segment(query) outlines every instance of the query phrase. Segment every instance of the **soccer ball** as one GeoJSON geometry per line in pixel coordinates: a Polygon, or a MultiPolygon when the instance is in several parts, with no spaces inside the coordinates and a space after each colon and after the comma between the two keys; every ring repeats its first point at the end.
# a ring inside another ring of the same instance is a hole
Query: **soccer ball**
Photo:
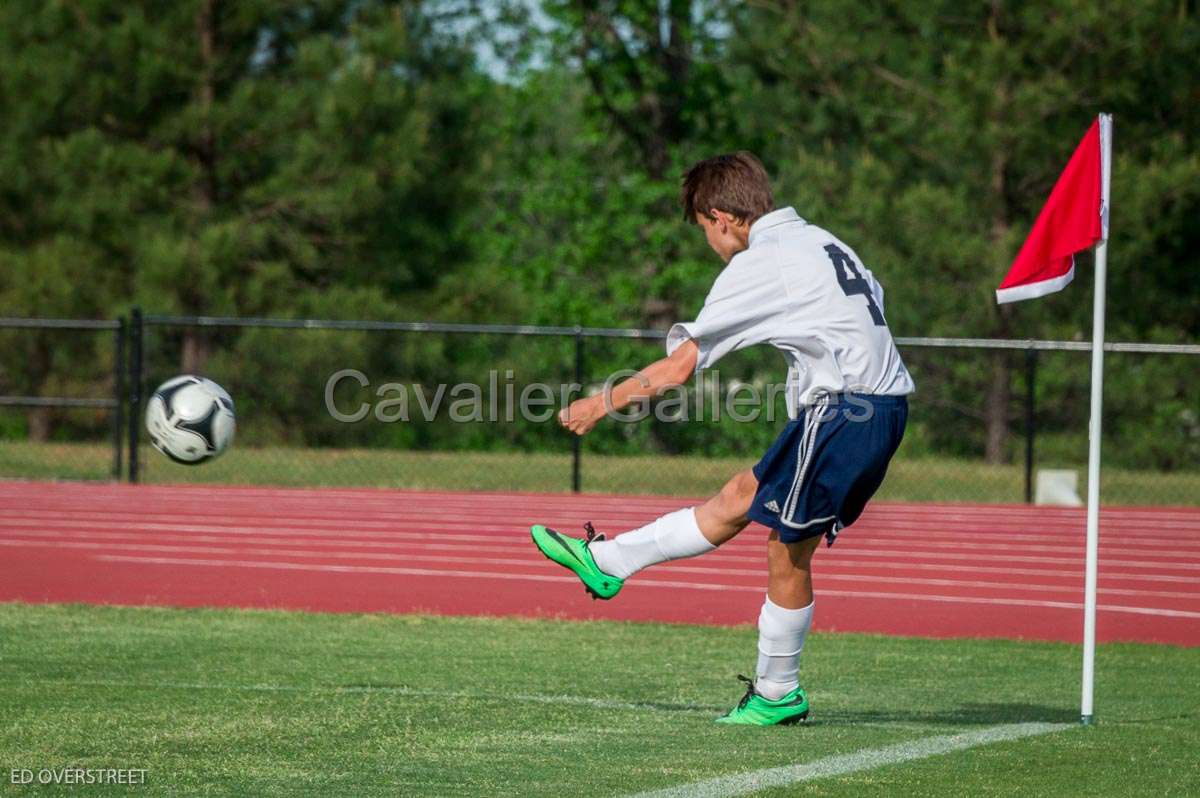
{"type": "Polygon", "coordinates": [[[216,457],[225,451],[232,441],[235,429],[234,405],[230,395],[219,385],[211,380],[190,375],[173,377],[158,387],[149,400],[145,414],[145,423],[154,447],[175,462],[188,465],[194,465],[216,457]]]}

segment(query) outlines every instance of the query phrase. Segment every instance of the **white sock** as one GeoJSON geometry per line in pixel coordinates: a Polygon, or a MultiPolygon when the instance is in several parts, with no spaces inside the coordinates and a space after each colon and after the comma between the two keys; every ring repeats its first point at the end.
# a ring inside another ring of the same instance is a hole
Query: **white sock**
{"type": "Polygon", "coordinates": [[[769,700],[778,700],[798,686],[798,672],[800,655],[812,621],[814,603],[799,609],[784,609],[766,598],[761,611],[758,623],[759,632],[756,692],[769,700]]]}
{"type": "Polygon", "coordinates": [[[638,571],[654,564],[703,554],[717,548],[704,537],[695,520],[695,508],[686,508],[660,517],[646,526],[618,535],[611,541],[594,542],[589,547],[598,567],[604,572],[621,579],[626,579],[638,571]]]}

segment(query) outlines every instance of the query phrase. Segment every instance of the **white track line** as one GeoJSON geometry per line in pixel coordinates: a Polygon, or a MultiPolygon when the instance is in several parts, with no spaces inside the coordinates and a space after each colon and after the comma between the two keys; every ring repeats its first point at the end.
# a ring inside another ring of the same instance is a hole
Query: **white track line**
{"type": "MultiPolygon", "coordinates": [[[[294,492],[270,503],[273,512],[265,514],[262,500],[249,500],[227,490],[221,490],[221,507],[257,518],[287,517],[294,512],[296,520],[308,518],[344,519],[348,513],[364,521],[384,523],[401,521],[415,513],[430,521],[493,522],[493,503],[485,501],[491,494],[463,495],[451,498],[394,491],[380,502],[369,502],[359,498],[349,502],[331,501],[328,491],[313,490],[308,496],[294,492]]],[[[1083,511],[1054,512],[1051,508],[1026,509],[1018,505],[956,508],[948,510],[937,505],[902,505],[883,503],[872,508],[862,517],[863,525],[920,530],[948,526],[991,532],[1014,532],[1030,526],[1057,534],[1076,534],[1083,521],[1083,511]]],[[[688,503],[685,498],[664,498],[646,503],[633,499],[611,500],[598,504],[571,495],[540,499],[513,495],[522,513],[546,513],[574,517],[591,511],[607,519],[628,519],[639,524],[646,520],[646,515],[688,503]]],[[[1106,527],[1129,527],[1132,533],[1148,529],[1198,529],[1200,510],[1165,512],[1155,510],[1140,512],[1126,508],[1105,509],[1101,515],[1106,527]]],[[[129,510],[126,493],[104,496],[104,504],[88,498],[29,508],[26,498],[10,509],[29,512],[128,515],[134,512],[154,516],[153,502],[144,501],[153,490],[140,489],[141,506],[136,510],[129,510]]],[[[212,491],[205,491],[203,501],[168,495],[173,513],[183,509],[203,515],[213,511],[212,491]]]]}
{"type": "MultiPolygon", "coordinates": [[[[41,548],[114,552],[169,553],[254,556],[279,556],[303,559],[346,560],[369,560],[389,562],[425,562],[487,566],[501,565],[553,570],[559,567],[541,558],[507,558],[484,556],[460,556],[332,551],[272,547],[192,545],[171,545],[151,543],[124,543],[0,538],[0,547],[41,548]]],[[[883,584],[918,585],[1076,594],[1083,588],[1081,584],[1043,584],[954,579],[940,579],[826,572],[821,575],[821,581],[847,581],[883,584]]],[[[683,565],[674,563],[669,566],[670,573],[690,573],[718,577],[723,576],[748,577],[761,581],[763,569],[736,569],[683,565]]],[[[1162,591],[1100,587],[1099,595],[1200,600],[1200,592],[1162,591]]]]}
{"type": "MultiPolygon", "coordinates": [[[[394,502],[397,493],[406,493],[412,500],[450,502],[478,497],[516,497],[524,501],[561,501],[565,497],[560,493],[509,490],[463,491],[394,487],[363,488],[331,486],[306,487],[300,486],[239,486],[212,484],[189,484],[132,486],[104,484],[9,481],[0,487],[0,495],[9,494],[24,495],[31,485],[44,495],[52,494],[66,501],[78,500],[82,494],[91,493],[103,498],[119,500],[123,494],[136,492],[142,495],[178,498],[191,495],[199,499],[206,499],[215,487],[231,498],[254,500],[265,498],[295,501],[312,500],[311,492],[319,492],[325,499],[343,499],[357,503],[372,502],[394,502]]],[[[686,501],[703,501],[703,496],[674,496],[662,494],[631,496],[624,494],[585,493],[567,497],[578,503],[654,503],[686,501]]],[[[1004,510],[1008,505],[982,502],[939,502],[928,505],[939,512],[954,513],[1004,510]]],[[[1166,506],[1122,505],[1107,509],[1157,514],[1189,511],[1190,506],[1166,506]]],[[[1083,512],[1078,508],[1043,507],[1015,504],[1015,508],[1028,513],[1066,514],[1083,512]]],[[[885,506],[905,509],[921,503],[888,500],[885,506]]]]}
{"type": "MultiPolygon", "coordinates": [[[[269,515],[239,513],[232,508],[222,508],[221,515],[215,515],[210,505],[205,511],[189,512],[174,510],[170,513],[108,513],[97,511],[68,514],[58,511],[33,511],[17,508],[5,509],[0,523],[7,525],[43,524],[52,525],[75,525],[87,523],[109,526],[132,525],[150,529],[179,526],[181,517],[195,518],[214,527],[248,527],[285,529],[308,529],[367,532],[378,531],[469,531],[478,534],[522,534],[528,526],[518,521],[497,522],[494,512],[479,522],[458,514],[439,518],[411,508],[388,519],[375,520],[350,510],[341,517],[323,517],[323,513],[296,517],[282,511],[269,515]]],[[[1035,545],[1070,546],[1082,539],[1082,530],[1072,527],[1067,534],[1043,534],[1041,524],[1022,524],[1010,530],[989,526],[971,527],[922,523],[912,527],[886,522],[859,522],[854,528],[858,540],[910,538],[940,542],[994,542],[1008,544],[1031,543],[1035,545]]],[[[1114,525],[1106,525],[1104,530],[1109,544],[1192,548],[1200,544],[1200,525],[1200,521],[1176,533],[1155,537],[1139,534],[1141,529],[1126,530],[1114,525]]],[[[592,516],[596,524],[625,529],[606,518],[592,516]]],[[[574,527],[574,520],[567,519],[562,525],[574,527]]],[[[765,533],[764,529],[756,529],[750,537],[765,533]]],[[[543,516],[541,520],[556,524],[559,519],[548,519],[543,516]]]]}
{"type": "MultiPolygon", "coordinates": [[[[577,577],[440,569],[427,569],[375,566],[322,565],[271,561],[220,560],[191,558],[139,557],[120,555],[95,555],[96,561],[154,565],[182,565],[227,568],[243,568],[356,574],[354,573],[451,578],[460,578],[577,583],[577,577]]],[[[816,595],[961,604],[973,604],[1052,608],[1076,610],[1083,609],[1080,603],[1000,598],[895,593],[871,591],[849,591],[816,589],[816,595]]],[[[643,579],[638,584],[650,587],[715,591],[763,593],[762,586],[728,585],[655,579],[643,579]]],[[[1156,616],[1200,619],[1200,612],[1102,604],[1097,607],[1101,611],[1156,616]]]]}
{"type": "MultiPolygon", "coordinates": [[[[287,544],[305,546],[310,551],[321,551],[323,546],[337,550],[381,549],[386,553],[404,553],[408,550],[451,553],[437,557],[450,560],[453,554],[512,553],[515,541],[487,544],[437,543],[403,540],[381,541],[364,541],[301,536],[297,539],[287,535],[254,535],[250,533],[194,534],[156,533],[152,535],[133,533],[69,530],[10,530],[7,534],[42,540],[82,539],[96,541],[123,541],[127,543],[169,541],[182,543],[275,546],[287,544]]],[[[963,563],[925,563],[910,561],[904,564],[906,570],[950,572],[956,575],[972,573],[1030,576],[1053,579],[1078,579],[1082,575],[1079,570],[1035,568],[993,567],[963,563]]],[[[731,551],[722,550],[708,555],[706,562],[721,564],[708,568],[671,564],[670,568],[700,573],[715,571],[726,574],[762,573],[761,568],[742,570],[731,566],[738,564],[761,565],[762,555],[740,556],[731,551]]],[[[1135,573],[1107,570],[1099,575],[1102,581],[1168,582],[1195,585],[1197,580],[1192,576],[1135,573]]],[[[835,574],[837,569],[858,570],[894,570],[890,564],[879,564],[840,556],[842,550],[835,550],[821,555],[822,566],[835,574]]],[[[456,536],[419,536],[431,540],[442,540],[456,536]]],[[[342,557],[350,555],[343,551],[329,556],[342,557]]]]}
{"type": "Polygon", "coordinates": [[[1038,723],[1018,723],[992,726],[980,730],[923,738],[848,754],[825,757],[808,763],[749,771],[659,790],[638,793],[631,798],[723,798],[746,795],[773,787],[785,787],[802,782],[871,770],[986,745],[1043,735],[1069,728],[1070,724],[1038,723]]]}
{"type": "MultiPolygon", "coordinates": [[[[493,551],[503,553],[511,552],[513,543],[479,544],[429,543],[401,541],[363,541],[338,538],[303,537],[297,540],[290,536],[253,535],[249,533],[195,534],[156,533],[152,536],[134,533],[69,530],[56,531],[40,530],[15,530],[8,534],[45,539],[83,539],[101,541],[172,541],[185,543],[254,544],[265,546],[287,543],[309,547],[398,550],[466,552],[493,551]]],[[[997,567],[957,563],[943,564],[909,562],[904,563],[904,569],[960,573],[979,573],[1077,579],[1082,576],[1079,570],[997,567]]],[[[1178,583],[1196,585],[1196,577],[1133,573],[1106,570],[1100,574],[1100,580],[1178,583]]],[[[839,558],[840,549],[821,553],[822,567],[834,568],[892,570],[892,565],[856,562],[839,558]]],[[[723,563],[718,570],[724,573],[737,573],[736,569],[726,567],[727,563],[751,561],[761,565],[761,555],[752,558],[732,556],[732,552],[723,549],[708,555],[706,561],[723,563]]],[[[430,535],[421,537],[432,540],[441,540],[452,536],[430,535]]],[[[753,572],[761,574],[761,567],[753,572]]]]}
{"type": "MultiPolygon", "coordinates": [[[[357,522],[338,524],[303,523],[295,526],[283,525],[278,519],[263,524],[203,522],[180,523],[179,517],[157,521],[138,520],[126,521],[109,519],[19,518],[15,513],[0,519],[0,527],[23,531],[43,529],[84,530],[98,529],[155,532],[188,532],[226,534],[246,534],[357,537],[387,539],[419,536],[494,542],[527,537],[528,531],[524,527],[496,526],[489,531],[463,524],[440,525],[418,520],[366,528],[357,522]]],[[[1023,543],[1008,535],[976,536],[957,534],[948,540],[933,539],[928,536],[876,532],[856,535],[845,544],[854,549],[869,548],[874,544],[893,546],[911,537],[916,547],[924,551],[941,549],[996,552],[1055,553],[1076,553],[1082,550],[1081,541],[1047,542],[1045,538],[1034,535],[1024,536],[1041,542],[1023,543]]],[[[1121,538],[1102,542],[1102,552],[1127,552],[1134,544],[1139,556],[1164,558],[1167,563],[1184,558],[1200,560],[1200,545],[1190,546],[1177,541],[1157,543],[1121,538]]],[[[754,536],[736,541],[739,548],[760,543],[754,536]]]]}
{"type": "MultiPolygon", "coordinates": [[[[1030,526],[1058,534],[1075,534],[1083,521],[1082,509],[1065,514],[1050,512],[1045,507],[1032,511],[1017,506],[959,509],[946,514],[935,505],[905,506],[885,504],[864,514],[863,524],[904,527],[920,530],[948,525],[958,529],[970,528],[985,531],[1017,531],[1030,526]]],[[[318,489],[316,498],[287,497],[274,504],[282,515],[296,512],[298,518],[313,516],[335,520],[350,514],[365,520],[384,522],[401,520],[415,512],[432,521],[487,522],[494,520],[494,512],[486,510],[489,493],[463,497],[452,504],[441,498],[429,499],[398,491],[382,503],[367,503],[361,500],[343,503],[329,500],[318,489]]],[[[685,499],[666,499],[639,507],[636,499],[595,505],[567,495],[539,502],[517,496],[521,512],[553,515],[566,519],[588,514],[614,521],[627,520],[639,525],[660,512],[690,503],[685,499]]],[[[1131,532],[1141,532],[1147,528],[1197,530],[1197,511],[1186,510],[1178,513],[1136,512],[1124,508],[1103,510],[1104,526],[1129,527],[1131,532]]],[[[113,501],[111,508],[87,501],[61,502],[49,507],[44,504],[39,508],[49,512],[129,513],[126,505],[113,501]]],[[[255,517],[274,517],[263,512],[263,502],[239,501],[222,491],[222,508],[255,517]]],[[[189,503],[170,496],[172,512],[212,513],[212,495],[207,493],[203,500],[189,503]]],[[[143,511],[153,513],[153,509],[143,503],[143,511]]],[[[22,501],[19,506],[25,508],[28,502],[22,501]]]]}
{"type": "MultiPolygon", "coordinates": [[[[173,499],[196,498],[203,501],[215,490],[221,491],[223,500],[257,500],[268,499],[301,503],[307,491],[319,492],[326,501],[337,499],[356,504],[395,504],[395,496],[402,493],[414,500],[443,504],[483,497],[516,497],[524,503],[551,502],[564,498],[556,493],[524,491],[438,491],[396,487],[364,488],[331,487],[263,487],[255,488],[221,485],[165,485],[143,486],[70,484],[57,486],[51,482],[13,482],[0,488],[0,497],[10,493],[21,499],[32,484],[43,497],[53,497],[68,501],[85,496],[111,500],[122,498],[129,493],[138,492],[144,496],[166,496],[173,499]]],[[[993,503],[930,503],[921,511],[956,516],[969,512],[1038,512],[1047,516],[1069,516],[1081,514],[1081,510],[1070,508],[1034,508],[1018,505],[1010,507],[993,503]]],[[[705,497],[673,497],[662,494],[643,494],[636,496],[624,494],[585,493],[570,498],[579,504],[659,505],[672,502],[701,502],[705,497]]],[[[1169,505],[1162,508],[1128,505],[1105,509],[1105,511],[1131,512],[1152,518],[1188,513],[1192,509],[1182,505],[1169,505]]],[[[875,511],[906,512],[919,503],[905,502],[888,502],[875,511]]]]}
{"type": "MultiPolygon", "coordinates": [[[[360,528],[393,528],[413,524],[416,517],[426,528],[521,529],[522,523],[497,523],[494,510],[485,512],[478,509],[443,514],[407,506],[387,514],[367,513],[358,508],[346,508],[346,512],[339,514],[326,507],[309,512],[293,507],[281,507],[277,513],[266,514],[259,508],[246,512],[222,504],[222,516],[237,515],[252,523],[326,527],[348,524],[360,528]]],[[[1007,523],[989,522],[975,517],[953,522],[926,519],[864,518],[859,523],[860,535],[890,535],[927,537],[952,534],[956,539],[981,537],[1067,543],[1082,535],[1082,523],[1056,525],[1033,519],[1021,520],[1006,519],[1007,523]],[[1028,534],[1031,528],[1039,530],[1036,534],[1028,534]]],[[[5,517],[45,520],[61,519],[118,522],[174,522],[183,514],[205,517],[213,514],[212,502],[201,508],[173,508],[171,512],[136,512],[95,508],[72,510],[21,507],[5,508],[5,517]]],[[[1176,524],[1154,524],[1154,532],[1174,532],[1166,537],[1145,537],[1146,525],[1107,518],[1103,529],[1111,539],[1123,541],[1133,540],[1138,544],[1175,545],[1200,541],[1200,521],[1200,517],[1176,524]]],[[[608,513],[592,516],[593,523],[621,528],[624,521],[637,526],[647,520],[642,516],[616,517],[608,513]]],[[[552,513],[552,517],[538,516],[544,523],[572,525],[580,512],[565,508],[552,513]]]]}
{"type": "MultiPolygon", "coordinates": [[[[846,545],[836,551],[838,558],[885,558],[898,561],[910,561],[916,556],[923,560],[944,560],[957,561],[1080,565],[1080,556],[1064,557],[1010,554],[1003,552],[990,553],[994,547],[964,543],[953,546],[966,552],[921,550],[869,549],[846,545]]],[[[98,529],[113,531],[168,533],[183,533],[190,532],[244,536],[311,537],[322,535],[338,534],[338,530],[295,529],[278,527],[267,530],[255,527],[196,524],[143,524],[46,522],[46,526],[67,531],[90,531],[98,529]]],[[[501,550],[518,539],[524,540],[526,532],[507,537],[471,534],[400,532],[362,532],[355,536],[397,542],[410,540],[459,541],[459,546],[488,547],[501,550]]],[[[1121,560],[1122,567],[1175,570],[1200,570],[1200,560],[1163,555],[1163,559],[1121,560]]],[[[750,554],[753,541],[733,543],[732,548],[721,553],[726,558],[737,558],[744,562],[761,563],[762,553],[750,554]]],[[[0,527],[28,526],[24,524],[7,523],[0,518],[0,527]]],[[[1077,546],[1057,549],[1067,553],[1077,546]]],[[[1152,557],[1156,554],[1140,552],[1141,556],[1152,557]]],[[[22,528],[21,532],[38,532],[22,528]]]]}

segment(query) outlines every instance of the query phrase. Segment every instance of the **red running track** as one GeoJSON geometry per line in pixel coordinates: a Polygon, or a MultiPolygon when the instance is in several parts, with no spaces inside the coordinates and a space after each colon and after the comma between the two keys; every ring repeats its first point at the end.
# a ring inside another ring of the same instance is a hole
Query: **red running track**
{"type": "MultiPolygon", "coordinates": [[[[752,526],[731,543],[702,558],[660,565],[635,578],[614,602],[591,602],[574,578],[541,557],[528,541],[527,524],[537,521],[574,532],[587,519],[607,533],[635,527],[686,502],[679,498],[393,491],[365,489],[307,489],[0,482],[0,600],[182,606],[231,606],[333,611],[551,616],[726,624],[754,622],[765,587],[764,528],[752,526]]],[[[943,637],[1010,637],[1078,642],[1081,638],[1084,513],[1078,509],[1022,506],[877,503],[830,549],[821,548],[815,566],[818,629],[943,637]]],[[[1112,507],[1102,513],[1098,638],[1200,645],[1200,508],[1112,507]]]]}

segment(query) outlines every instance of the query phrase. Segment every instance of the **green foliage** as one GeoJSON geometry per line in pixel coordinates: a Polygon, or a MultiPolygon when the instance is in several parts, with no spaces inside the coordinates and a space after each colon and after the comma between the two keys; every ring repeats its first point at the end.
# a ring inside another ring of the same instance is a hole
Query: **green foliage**
{"type": "MultiPolygon", "coordinates": [[[[1199,243],[1181,216],[1200,213],[1195,145],[1200,119],[1184,95],[1198,86],[1196,76],[1182,67],[1200,39],[1195,13],[1172,4],[1124,2],[1099,6],[1072,0],[1054,2],[975,5],[816,2],[800,5],[768,4],[736,16],[738,34],[730,38],[730,60],[755,90],[744,94],[744,124],[768,144],[764,154],[777,173],[781,195],[795,201],[803,214],[849,240],[888,288],[888,324],[900,335],[1090,339],[1091,305],[1090,257],[1080,258],[1078,286],[1039,302],[997,307],[993,293],[1072,149],[1097,111],[1112,111],[1116,120],[1108,338],[1194,341],[1200,332],[1195,291],[1179,267],[1199,243]]],[[[914,414],[940,450],[1003,459],[1012,450],[1006,427],[1017,414],[1014,359],[1000,352],[989,360],[956,356],[918,359],[914,366],[921,408],[914,414]],[[937,408],[937,420],[920,416],[937,408]]],[[[1149,428],[1169,428],[1176,404],[1188,401],[1184,362],[1168,363],[1150,402],[1130,401],[1128,381],[1107,383],[1130,422],[1115,457],[1126,458],[1149,428]]],[[[1042,409],[1080,430],[1086,405],[1043,384],[1042,409]]],[[[1086,383],[1087,360],[1077,357],[1049,382],[1086,383]]],[[[1148,458],[1164,466],[1174,458],[1148,458]]]]}
{"type": "MultiPolygon", "coordinates": [[[[1080,0],[963,5],[946,0],[743,4],[713,0],[522,3],[249,0],[238,4],[12,0],[0,6],[0,315],[106,318],[139,304],[151,314],[257,315],[653,327],[694,316],[721,264],[677,210],[678,174],[698,157],[744,147],[760,153],[775,178],[777,200],[847,240],[887,288],[888,323],[898,335],[1090,338],[1090,258],[1080,258],[1078,286],[1038,302],[997,308],[992,294],[1069,153],[1098,110],[1116,114],[1108,337],[1173,343],[1200,338],[1200,304],[1188,264],[1200,245],[1194,220],[1200,212],[1200,80],[1193,64],[1200,37],[1194,3],[1120,1],[1099,6],[1080,0]],[[479,66],[482,48],[493,54],[503,73],[479,66]]],[[[328,425],[319,397],[327,374],[349,366],[410,385],[476,379],[490,368],[518,368],[520,382],[573,377],[573,342],[403,335],[154,328],[146,344],[151,379],[195,368],[231,385],[251,423],[242,432],[250,441],[339,446],[560,450],[569,445],[552,425],[328,425]]],[[[1007,461],[1021,443],[1008,427],[1019,418],[1023,376],[1019,357],[906,352],[920,386],[912,430],[924,451],[1007,461]]],[[[1194,368],[1171,358],[1110,372],[1111,456],[1131,465],[1182,468],[1196,461],[1194,368]]],[[[0,393],[109,394],[112,352],[106,337],[0,331],[0,393]]],[[[600,452],[687,452],[742,456],[762,448],[775,427],[644,423],[638,427],[601,427],[586,444],[600,452]]],[[[1083,441],[1087,358],[1065,358],[1038,373],[1042,430],[1083,441]]],[[[640,366],[657,355],[657,344],[589,342],[584,377],[592,387],[617,368],[640,366]]],[[[778,358],[766,351],[744,353],[721,369],[724,377],[759,382],[779,376],[778,358]]],[[[43,415],[14,430],[101,435],[105,425],[43,415]]]]}
{"type": "Polygon", "coordinates": [[[1195,16],[1163,14],[1165,3],[1094,4],[1061,0],[1057,2],[963,6],[957,3],[892,4],[809,3],[804,11],[769,9],[742,16],[734,56],[771,75],[761,90],[750,94],[749,126],[766,128],[770,157],[790,195],[798,191],[811,215],[850,239],[890,286],[891,326],[905,333],[1067,338],[1090,333],[1090,299],[1075,294],[1013,307],[1011,320],[1002,317],[991,296],[1069,154],[1098,110],[1115,112],[1117,161],[1114,170],[1112,333],[1127,338],[1147,335],[1147,316],[1162,318],[1157,300],[1167,300],[1176,341],[1196,337],[1195,303],[1177,307],[1187,296],[1172,276],[1142,281],[1137,292],[1119,290],[1151,251],[1181,253],[1174,248],[1196,242],[1188,227],[1174,224],[1171,214],[1197,212],[1195,141],[1200,125],[1193,103],[1182,102],[1182,86],[1196,86],[1196,76],[1180,69],[1200,37],[1195,16]],[[962,316],[964,295],[975,312],[962,316]]]}
{"type": "Polygon", "coordinates": [[[40,247],[61,237],[91,256],[64,257],[62,267],[106,278],[89,307],[73,307],[76,285],[61,283],[65,297],[14,297],[13,305],[32,315],[117,313],[135,301],[155,313],[290,313],[301,294],[335,284],[381,288],[393,302],[432,285],[462,245],[445,223],[470,196],[459,187],[470,165],[475,126],[473,100],[487,82],[471,69],[470,55],[439,43],[421,9],[398,3],[243,3],[231,8],[200,0],[160,12],[156,5],[93,3],[77,5],[6,3],[0,23],[6,111],[0,238],[15,248],[14,258],[36,258],[40,247]]]}

